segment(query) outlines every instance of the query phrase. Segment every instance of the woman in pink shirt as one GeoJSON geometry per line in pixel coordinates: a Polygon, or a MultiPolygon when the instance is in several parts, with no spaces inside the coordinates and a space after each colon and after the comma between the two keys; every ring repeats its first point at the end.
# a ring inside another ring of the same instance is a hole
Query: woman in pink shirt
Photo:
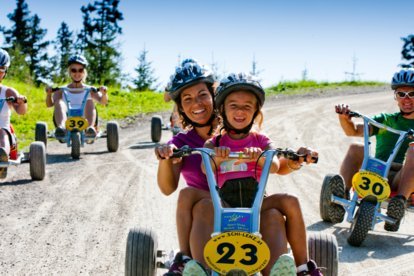
{"type": "MultiPolygon", "coordinates": [[[[178,188],[180,173],[184,178],[188,186],[181,190],[178,198],[176,218],[180,252],[175,258],[174,262],[166,275],[181,275],[185,265],[192,258],[204,264],[203,251],[204,246],[210,238],[213,228],[213,212],[207,180],[201,169],[201,156],[193,155],[181,159],[169,158],[172,154],[174,149],[187,145],[191,147],[203,147],[206,140],[212,137],[213,130],[217,124],[217,120],[214,110],[214,78],[212,72],[192,59],[185,59],[171,77],[171,81],[165,90],[175,102],[185,131],[176,135],[167,143],[156,147],[155,153],[159,161],[157,181],[161,192],[166,195],[172,194],[178,188]]],[[[278,244],[285,249],[287,245],[283,217],[277,210],[270,210],[262,215],[262,222],[267,224],[266,230],[278,240],[278,244]]]]}

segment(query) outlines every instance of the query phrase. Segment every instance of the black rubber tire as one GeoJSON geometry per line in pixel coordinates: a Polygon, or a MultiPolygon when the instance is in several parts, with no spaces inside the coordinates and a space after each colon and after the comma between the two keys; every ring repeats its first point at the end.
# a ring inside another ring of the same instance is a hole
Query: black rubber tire
{"type": "Polygon", "coordinates": [[[162,130],[162,120],[161,116],[157,115],[156,115],[151,118],[151,138],[152,142],[157,143],[161,140],[162,130]]]}
{"type": "Polygon", "coordinates": [[[106,127],[107,133],[107,147],[109,152],[115,152],[118,150],[119,146],[119,127],[118,123],[114,121],[109,121],[111,122],[108,122],[106,127]]]}
{"type": "Polygon", "coordinates": [[[308,232],[308,252],[310,259],[314,260],[319,267],[327,269],[322,271],[323,275],[328,276],[334,276],[338,275],[338,264],[339,260],[338,251],[338,245],[337,240],[335,236],[329,233],[321,232],[308,232]]]}
{"type": "Polygon", "coordinates": [[[46,151],[44,143],[39,141],[35,141],[37,142],[32,142],[30,145],[29,153],[30,163],[30,173],[32,180],[43,180],[45,176],[46,158],[46,151]]]}
{"type": "Polygon", "coordinates": [[[337,204],[331,202],[331,198],[333,191],[338,190],[342,190],[344,194],[345,189],[344,184],[339,181],[330,181],[337,178],[343,178],[339,175],[333,174],[327,174],[324,179],[321,190],[320,199],[320,215],[323,221],[327,222],[336,223],[342,222],[344,218],[345,213],[345,209],[341,206],[337,204]],[[342,185],[344,187],[339,187],[338,185],[342,185]]]}
{"type": "Polygon", "coordinates": [[[134,228],[129,231],[127,239],[126,247],[125,264],[125,276],[152,276],[156,275],[157,242],[157,238],[155,233],[151,230],[142,228],[134,228]]]}
{"type": "Polygon", "coordinates": [[[80,132],[72,132],[71,135],[71,157],[74,159],[79,159],[80,157],[81,139],[80,132]]]}
{"type": "Polygon", "coordinates": [[[35,132],[35,141],[38,141],[43,142],[45,147],[47,147],[47,124],[44,122],[38,122],[36,123],[35,132]]]}
{"type": "Polygon", "coordinates": [[[353,246],[359,247],[366,238],[371,227],[374,219],[376,206],[376,198],[370,199],[368,195],[368,199],[364,198],[361,202],[359,207],[356,213],[350,228],[349,231],[350,234],[347,240],[350,245],[353,246]]]}

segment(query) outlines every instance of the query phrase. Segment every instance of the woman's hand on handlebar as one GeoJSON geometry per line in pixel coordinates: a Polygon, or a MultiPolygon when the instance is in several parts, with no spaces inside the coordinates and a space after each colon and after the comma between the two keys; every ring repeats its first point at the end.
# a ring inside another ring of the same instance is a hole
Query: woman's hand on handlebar
{"type": "Polygon", "coordinates": [[[309,147],[300,147],[297,152],[300,156],[298,161],[297,162],[301,163],[306,162],[306,164],[316,163],[318,159],[318,152],[309,147]]]}
{"type": "MultiPolygon", "coordinates": [[[[177,148],[175,145],[171,144],[161,144],[155,148],[155,154],[158,160],[163,160],[170,159],[173,154],[174,149],[178,149],[177,148]]],[[[181,162],[181,158],[172,158],[172,162],[175,163],[173,164],[181,162]]]]}

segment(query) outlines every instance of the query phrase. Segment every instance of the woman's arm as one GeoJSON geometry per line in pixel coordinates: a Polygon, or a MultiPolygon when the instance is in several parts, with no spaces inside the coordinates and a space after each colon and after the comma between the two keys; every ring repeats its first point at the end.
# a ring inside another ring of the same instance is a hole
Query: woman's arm
{"type": "Polygon", "coordinates": [[[155,154],[159,162],[158,166],[157,179],[158,185],[162,193],[166,195],[170,195],[172,193],[176,190],[178,186],[181,169],[181,159],[173,158],[169,158],[172,154],[175,147],[174,145],[163,144],[155,148],[155,154]]]}

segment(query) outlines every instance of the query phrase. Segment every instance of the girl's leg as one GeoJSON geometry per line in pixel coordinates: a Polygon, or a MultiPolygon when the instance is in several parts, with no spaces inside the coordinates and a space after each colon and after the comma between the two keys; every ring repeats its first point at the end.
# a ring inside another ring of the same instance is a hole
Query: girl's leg
{"type": "Polygon", "coordinates": [[[295,260],[297,266],[308,263],[308,256],[307,241],[305,225],[300,205],[297,197],[287,194],[273,194],[273,195],[266,197],[263,202],[262,208],[262,212],[270,209],[274,208],[280,211],[286,218],[286,224],[287,238],[293,253],[295,260]]]}
{"type": "Polygon", "coordinates": [[[179,249],[183,254],[191,257],[190,245],[189,241],[193,218],[192,210],[195,204],[199,201],[204,198],[209,198],[210,194],[206,191],[197,189],[190,187],[186,187],[180,191],[177,203],[176,218],[177,231],[179,244],[179,249]]]}
{"type": "Polygon", "coordinates": [[[268,264],[265,269],[261,271],[263,276],[268,276],[273,265],[279,257],[279,256],[288,252],[287,245],[287,241],[285,224],[285,220],[282,214],[278,210],[274,209],[269,209],[261,213],[260,231],[263,239],[269,247],[271,256],[268,264]]]}

